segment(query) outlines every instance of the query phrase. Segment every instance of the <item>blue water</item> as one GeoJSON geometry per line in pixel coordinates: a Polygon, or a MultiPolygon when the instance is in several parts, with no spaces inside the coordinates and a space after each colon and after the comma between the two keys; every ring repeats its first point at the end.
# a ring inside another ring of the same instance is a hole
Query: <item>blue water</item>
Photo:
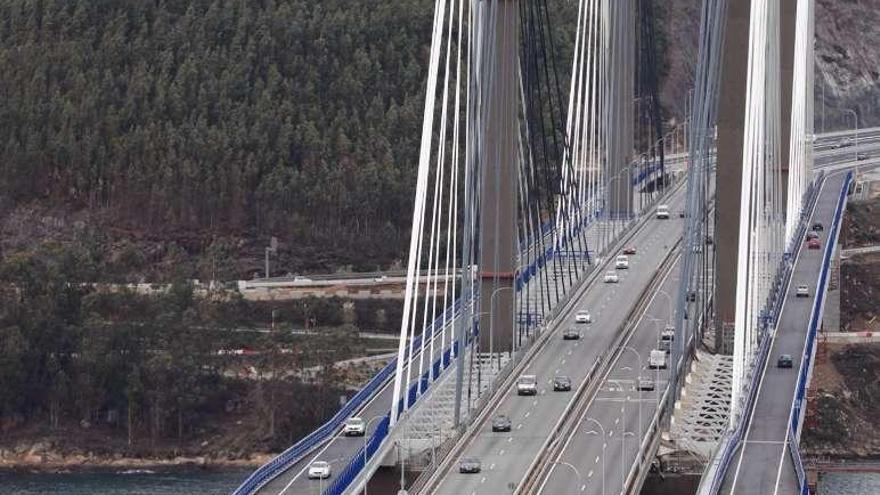
{"type": "Polygon", "coordinates": [[[818,487],[818,495],[869,495],[880,494],[880,473],[826,473],[821,476],[818,487]]]}
{"type": "Polygon", "coordinates": [[[248,475],[248,471],[190,471],[122,474],[122,472],[116,473],[29,474],[0,473],[0,494],[5,495],[176,495],[228,495],[248,475]]]}

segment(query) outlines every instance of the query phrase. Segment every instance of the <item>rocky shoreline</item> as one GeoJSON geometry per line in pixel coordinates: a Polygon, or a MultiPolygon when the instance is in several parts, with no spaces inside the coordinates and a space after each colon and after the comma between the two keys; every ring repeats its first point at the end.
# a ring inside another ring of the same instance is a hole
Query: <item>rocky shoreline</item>
{"type": "Polygon", "coordinates": [[[258,467],[273,458],[274,454],[257,454],[235,459],[208,455],[161,457],[128,457],[122,454],[100,455],[92,453],[76,454],[68,454],[32,448],[24,452],[15,452],[0,448],[0,471],[52,473],[83,471],[144,471],[188,469],[252,469],[258,467]]]}

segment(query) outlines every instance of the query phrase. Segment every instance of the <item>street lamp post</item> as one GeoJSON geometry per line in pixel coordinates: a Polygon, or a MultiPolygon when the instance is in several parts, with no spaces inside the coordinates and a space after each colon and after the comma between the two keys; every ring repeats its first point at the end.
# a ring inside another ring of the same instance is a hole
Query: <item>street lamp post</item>
{"type": "MultiPolygon", "coordinates": [[[[602,424],[598,421],[590,417],[586,417],[585,420],[596,424],[601,432],[602,438],[602,494],[605,495],[605,487],[606,483],[605,480],[606,476],[605,463],[605,452],[607,445],[607,438],[605,430],[602,424]]],[[[588,433],[596,433],[594,430],[588,433]]]]}
{"type": "Polygon", "coordinates": [[[617,383],[618,386],[623,393],[622,399],[621,416],[621,454],[620,458],[621,464],[621,474],[622,488],[625,484],[626,472],[625,466],[626,450],[625,442],[626,430],[626,403],[629,401],[621,381],[616,379],[614,380],[608,380],[609,383],[617,383]]]}
{"type": "Polygon", "coordinates": [[[569,467],[569,468],[573,471],[577,478],[579,483],[583,484],[583,479],[580,473],[574,465],[568,462],[562,461],[555,461],[551,464],[556,465],[560,465],[569,467]]]}
{"type": "MultiPolygon", "coordinates": [[[[855,158],[858,162],[858,153],[859,135],[859,131],[858,116],[854,109],[843,108],[842,111],[847,112],[852,114],[854,119],[855,143],[855,158]]],[[[856,169],[858,175],[858,166],[857,164],[856,169]]]]}
{"type": "MultiPolygon", "coordinates": [[[[494,350],[493,346],[494,336],[494,308],[495,298],[498,293],[504,290],[513,290],[514,286],[497,287],[490,296],[490,307],[489,344],[490,360],[494,355],[494,350]]],[[[498,362],[498,368],[500,371],[500,353],[499,351],[498,362]]],[[[511,353],[511,359],[513,354],[511,353]]]]}
{"type": "MultiPolygon", "coordinates": [[[[633,352],[636,356],[637,360],[636,365],[637,376],[636,380],[640,379],[640,375],[643,361],[640,353],[633,348],[628,346],[623,346],[624,351],[629,351],[633,352]]],[[[642,408],[641,399],[637,397],[638,403],[638,419],[640,438],[644,437],[643,436],[642,425],[642,408]]],[[[636,382],[636,391],[639,391],[638,387],[640,386],[636,382]]],[[[655,388],[657,386],[655,383],[655,388]]]]}

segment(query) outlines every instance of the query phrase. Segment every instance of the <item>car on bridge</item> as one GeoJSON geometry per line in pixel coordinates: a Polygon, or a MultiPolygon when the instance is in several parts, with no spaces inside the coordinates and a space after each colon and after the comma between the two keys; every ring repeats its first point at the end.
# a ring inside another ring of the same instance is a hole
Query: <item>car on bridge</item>
{"type": "Polygon", "coordinates": [[[663,350],[659,349],[651,350],[649,357],[649,369],[666,369],[667,365],[667,352],[663,350]]]}
{"type": "Polygon", "coordinates": [[[620,255],[616,257],[615,265],[615,269],[628,269],[629,267],[628,257],[625,255],[620,255]]]}
{"type": "Polygon", "coordinates": [[[538,391],[537,386],[537,379],[536,375],[523,375],[519,377],[516,385],[517,391],[517,395],[537,395],[538,391]]]}
{"type": "Polygon", "coordinates": [[[476,474],[481,472],[481,463],[479,459],[471,457],[467,457],[462,459],[459,464],[459,472],[465,474],[476,474]]]}
{"type": "Polygon", "coordinates": [[[581,310],[576,313],[575,318],[575,322],[582,324],[587,324],[592,322],[591,313],[587,310],[581,310]]]}
{"type": "Polygon", "coordinates": [[[653,380],[639,378],[637,387],[638,391],[652,391],[656,388],[653,380]]]}
{"type": "Polygon", "coordinates": [[[815,239],[819,239],[819,235],[818,232],[815,231],[811,231],[806,234],[806,239],[808,240],[815,239]]]}
{"type": "Polygon", "coordinates": [[[637,249],[632,246],[630,246],[623,249],[622,254],[627,255],[634,255],[637,253],[637,249]]]}
{"type": "Polygon", "coordinates": [[[818,232],[820,232],[824,230],[824,226],[821,222],[817,222],[812,225],[811,230],[818,232]]]}
{"type": "Polygon", "coordinates": [[[558,375],[554,377],[553,384],[553,391],[571,391],[572,386],[570,377],[563,375],[558,375]]]}
{"type": "Polygon", "coordinates": [[[809,297],[810,295],[808,286],[804,284],[802,284],[797,286],[796,291],[796,297],[809,297]]]}
{"type": "Polygon", "coordinates": [[[311,463],[309,467],[307,475],[309,479],[328,479],[331,475],[331,468],[329,463],[325,461],[318,460],[311,463]]]}
{"type": "Polygon", "coordinates": [[[811,239],[807,241],[807,245],[808,249],[815,250],[821,249],[821,243],[819,239],[811,239]]]}
{"type": "Polygon", "coordinates": [[[350,417],[345,423],[343,429],[343,434],[346,436],[364,436],[366,432],[366,422],[362,418],[358,417],[350,417]]]}
{"type": "Polygon", "coordinates": [[[566,329],[563,333],[563,340],[579,340],[581,336],[579,329],[573,327],[566,329]]]}
{"type": "Polygon", "coordinates": [[[495,417],[492,422],[492,432],[511,432],[511,421],[509,417],[502,414],[495,417]]]}
{"type": "Polygon", "coordinates": [[[604,283],[618,283],[619,281],[619,277],[614,271],[610,271],[605,274],[603,279],[604,283]]]}
{"type": "Polygon", "coordinates": [[[868,153],[862,152],[860,152],[856,154],[856,160],[859,161],[863,161],[868,159],[869,157],[868,153]]]}
{"type": "Polygon", "coordinates": [[[793,359],[791,355],[787,354],[781,354],[777,361],[777,368],[793,368],[793,359]]]}
{"type": "Polygon", "coordinates": [[[657,207],[656,214],[656,219],[669,219],[670,217],[669,206],[665,204],[662,204],[657,207]]]}
{"type": "Polygon", "coordinates": [[[842,138],[841,140],[836,143],[833,147],[833,149],[838,149],[846,147],[852,146],[853,142],[850,138],[842,138]]]}

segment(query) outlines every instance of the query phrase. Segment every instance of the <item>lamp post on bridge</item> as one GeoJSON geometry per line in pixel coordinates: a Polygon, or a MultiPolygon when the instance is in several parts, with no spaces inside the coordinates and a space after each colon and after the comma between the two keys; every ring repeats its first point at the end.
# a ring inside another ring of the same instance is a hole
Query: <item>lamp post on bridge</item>
{"type": "MultiPolygon", "coordinates": [[[[505,290],[514,290],[514,285],[495,288],[490,297],[490,312],[489,316],[490,320],[489,337],[489,343],[490,361],[494,356],[494,351],[493,347],[494,337],[494,318],[495,312],[494,308],[495,298],[498,293],[505,290]]],[[[500,353],[499,351],[498,362],[499,371],[501,366],[500,361],[500,353]]],[[[512,347],[515,343],[515,339],[512,337],[512,347]]],[[[513,350],[511,350],[511,360],[513,356],[513,350]]],[[[515,328],[515,321],[513,326],[515,328]]]]}
{"type": "Polygon", "coordinates": [[[552,465],[560,465],[569,467],[573,471],[577,478],[579,483],[583,484],[583,479],[580,473],[574,465],[568,462],[564,461],[553,461],[552,465]]]}
{"type": "MultiPolygon", "coordinates": [[[[590,417],[587,417],[583,420],[586,421],[591,422],[596,424],[601,432],[602,438],[602,494],[605,495],[605,477],[606,479],[605,460],[606,457],[605,453],[607,445],[607,438],[605,430],[602,424],[598,421],[590,417]]],[[[598,434],[595,430],[587,431],[587,434],[598,434]]]]}
{"type": "Polygon", "coordinates": [[[622,397],[621,418],[621,454],[620,458],[621,462],[621,474],[622,488],[625,484],[626,480],[625,458],[626,454],[625,438],[626,434],[626,404],[628,401],[627,391],[625,390],[621,381],[617,379],[608,379],[608,383],[616,383],[617,385],[623,393],[622,397]]]}
{"type": "MultiPolygon", "coordinates": [[[[855,140],[854,145],[855,151],[855,159],[858,163],[859,154],[858,150],[859,140],[859,129],[858,116],[855,110],[847,108],[843,108],[842,111],[853,115],[854,123],[855,140]]],[[[858,164],[856,164],[856,175],[858,175],[858,164]]]]}

